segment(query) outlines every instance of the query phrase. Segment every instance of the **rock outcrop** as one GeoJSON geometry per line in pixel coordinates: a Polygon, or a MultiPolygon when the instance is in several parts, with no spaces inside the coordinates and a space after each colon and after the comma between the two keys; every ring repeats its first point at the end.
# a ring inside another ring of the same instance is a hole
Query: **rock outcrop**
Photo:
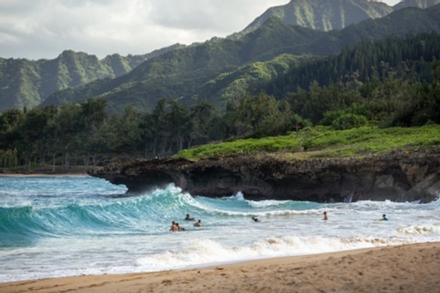
{"type": "Polygon", "coordinates": [[[241,156],[205,159],[196,162],[180,159],[141,161],[124,164],[115,164],[89,172],[93,176],[104,178],[115,184],[125,184],[131,192],[141,192],[150,188],[173,183],[192,194],[213,197],[228,196],[240,191],[249,199],[260,200],[267,199],[288,200],[303,200],[321,202],[336,202],[368,200],[416,201],[427,202],[435,200],[440,194],[440,149],[398,151],[384,155],[366,156],[358,158],[335,158],[296,160],[282,160],[273,155],[241,156]]]}

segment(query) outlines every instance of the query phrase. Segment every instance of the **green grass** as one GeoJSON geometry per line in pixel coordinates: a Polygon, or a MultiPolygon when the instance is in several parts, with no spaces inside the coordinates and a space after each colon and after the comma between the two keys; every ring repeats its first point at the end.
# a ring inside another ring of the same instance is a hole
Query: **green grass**
{"type": "Polygon", "coordinates": [[[353,129],[337,131],[324,127],[317,127],[305,129],[298,133],[294,133],[289,135],[256,139],[243,139],[222,143],[205,145],[181,151],[177,156],[192,160],[196,160],[211,157],[227,156],[244,154],[249,155],[261,153],[275,153],[281,155],[285,158],[294,159],[303,159],[321,157],[348,157],[384,153],[395,150],[406,149],[414,147],[440,145],[440,125],[427,125],[429,126],[406,128],[387,128],[383,129],[375,127],[364,127],[353,129]]]}

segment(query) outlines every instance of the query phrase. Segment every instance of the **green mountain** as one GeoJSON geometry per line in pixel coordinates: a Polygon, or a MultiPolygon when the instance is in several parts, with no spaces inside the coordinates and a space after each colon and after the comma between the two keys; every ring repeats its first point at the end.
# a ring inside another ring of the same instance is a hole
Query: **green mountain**
{"type": "MultiPolygon", "coordinates": [[[[198,99],[216,100],[218,105],[225,98],[232,97],[231,88],[237,89],[240,82],[238,77],[252,76],[254,68],[259,68],[262,64],[255,64],[248,67],[241,67],[257,62],[268,61],[282,54],[309,55],[323,56],[339,53],[342,48],[355,45],[365,40],[377,40],[392,36],[399,37],[428,32],[440,32],[440,5],[425,10],[414,8],[409,8],[397,11],[381,19],[368,20],[340,31],[325,32],[294,26],[285,25],[279,18],[270,18],[258,29],[237,39],[221,39],[215,38],[207,42],[172,51],[145,62],[129,73],[116,79],[97,81],[79,88],[55,93],[48,98],[45,104],[59,104],[71,101],[80,101],[98,97],[106,99],[111,110],[117,111],[129,105],[146,110],[152,109],[160,98],[178,98],[188,104],[198,99]],[[237,77],[237,83],[227,77],[237,77]]],[[[237,97],[244,92],[237,91],[237,97]]],[[[244,87],[250,87],[251,82],[244,87]]]]}
{"type": "MultiPolygon", "coordinates": [[[[429,33],[400,39],[396,38],[388,38],[384,40],[373,42],[365,41],[353,48],[344,49],[339,55],[323,58],[293,67],[285,73],[279,75],[277,79],[268,84],[265,92],[280,98],[285,98],[291,93],[302,92],[298,89],[308,90],[315,84],[324,87],[337,85],[340,91],[346,86],[361,86],[366,83],[370,82],[374,85],[384,83],[388,80],[407,80],[429,84],[436,78],[433,68],[440,67],[440,33],[429,33]]],[[[298,101],[296,111],[305,117],[310,116],[311,109],[320,107],[306,107],[308,101],[298,101]]],[[[380,105],[380,101],[376,104],[369,102],[373,105],[380,105]]],[[[318,102],[324,103],[325,99],[318,102]]]]}
{"type": "Polygon", "coordinates": [[[344,28],[352,24],[360,22],[367,19],[379,18],[387,15],[393,11],[393,8],[384,3],[364,0],[291,0],[288,4],[270,8],[264,13],[250,24],[241,34],[245,34],[255,30],[263,24],[268,19],[272,17],[280,18],[285,24],[292,25],[297,25],[322,31],[339,30],[344,28]]]}
{"type": "Polygon", "coordinates": [[[288,4],[269,8],[267,11],[257,18],[247,27],[241,32],[232,36],[233,37],[241,36],[257,29],[268,19],[272,17],[276,17],[282,20],[284,24],[295,25],[324,31],[337,30],[342,29],[352,24],[358,23],[368,19],[374,19],[383,17],[395,11],[405,8],[412,7],[425,9],[440,4],[440,0],[404,0],[393,7],[381,2],[365,0],[291,0],[288,4]]]}
{"type": "Polygon", "coordinates": [[[142,109],[152,109],[160,98],[181,98],[188,102],[196,98],[198,90],[207,82],[216,78],[219,74],[233,71],[246,64],[269,60],[281,54],[287,53],[294,54],[302,54],[306,52],[312,54],[325,54],[329,49],[311,45],[325,36],[325,33],[304,28],[283,25],[279,19],[273,18],[266,22],[264,26],[238,40],[214,38],[202,44],[195,44],[185,48],[174,50],[145,62],[129,73],[113,80],[100,80],[76,89],[69,89],[51,95],[44,104],[59,104],[70,101],[79,101],[94,97],[102,97],[106,99],[111,109],[119,110],[129,105],[142,109]]]}
{"type": "Polygon", "coordinates": [[[423,8],[423,9],[427,8],[440,4],[440,0],[405,0],[403,1],[402,1],[393,7],[395,11],[396,10],[401,9],[409,7],[414,7],[423,8]]]}
{"type": "Polygon", "coordinates": [[[291,69],[305,63],[311,59],[311,57],[305,56],[297,56],[289,54],[283,54],[271,60],[264,62],[257,62],[245,65],[231,72],[223,73],[212,80],[205,83],[198,91],[198,95],[208,100],[213,104],[221,105],[230,100],[257,94],[273,83],[276,80],[287,74],[291,69]]]}
{"type": "Polygon", "coordinates": [[[164,49],[158,50],[146,55],[130,55],[125,57],[117,54],[112,55],[100,60],[95,56],[80,52],[76,52],[69,50],[63,52],[56,58],[52,60],[40,60],[34,61],[23,59],[4,59],[0,58],[0,111],[13,108],[21,108],[26,107],[31,108],[40,104],[51,94],[57,91],[69,88],[73,88],[97,80],[105,78],[113,78],[121,76],[129,72],[144,61],[159,56],[182,45],[175,45],[164,49]]]}

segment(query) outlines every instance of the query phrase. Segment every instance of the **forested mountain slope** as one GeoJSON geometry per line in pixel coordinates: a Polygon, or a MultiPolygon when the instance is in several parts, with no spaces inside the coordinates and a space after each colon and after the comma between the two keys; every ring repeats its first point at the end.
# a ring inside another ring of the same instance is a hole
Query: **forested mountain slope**
{"type": "Polygon", "coordinates": [[[31,108],[40,104],[47,97],[54,92],[68,88],[73,88],[97,80],[105,78],[113,78],[121,76],[129,72],[147,59],[156,57],[170,50],[180,47],[180,45],[175,45],[170,47],[155,51],[149,54],[141,55],[133,55],[123,56],[116,54],[108,56],[101,60],[95,56],[80,52],[76,52],[69,50],[62,52],[57,58],[50,60],[38,60],[36,61],[24,59],[4,59],[0,58],[0,111],[13,108],[31,108]]]}
{"type": "Polygon", "coordinates": [[[368,19],[374,19],[383,17],[393,12],[401,9],[410,7],[423,8],[428,8],[439,4],[440,0],[405,0],[392,7],[382,2],[377,1],[359,0],[291,0],[288,4],[270,8],[264,13],[253,21],[251,24],[238,34],[232,35],[235,37],[248,33],[257,29],[269,18],[274,17],[281,19],[284,24],[295,25],[325,31],[336,30],[340,30],[350,25],[358,23],[368,19]]]}
{"type": "MultiPolygon", "coordinates": [[[[277,18],[271,18],[267,21],[257,30],[238,39],[220,39],[216,38],[209,41],[169,52],[163,55],[145,62],[128,74],[116,79],[100,81],[89,84],[78,89],[71,89],[53,94],[48,99],[46,104],[59,104],[71,101],[80,101],[98,97],[106,99],[109,107],[114,111],[118,111],[129,105],[146,110],[151,110],[160,98],[178,98],[187,104],[191,104],[195,99],[211,99],[211,93],[206,90],[212,82],[221,79],[221,74],[238,70],[241,66],[261,61],[266,61],[286,53],[298,55],[308,55],[325,56],[339,53],[343,48],[353,46],[363,41],[378,40],[391,36],[400,37],[428,32],[440,32],[440,5],[425,10],[414,8],[402,9],[383,18],[374,20],[368,20],[340,31],[325,32],[317,31],[296,26],[287,26],[277,18]]],[[[216,92],[223,91],[217,87],[216,92]]]]}
{"type": "Polygon", "coordinates": [[[358,23],[364,20],[378,18],[385,16],[392,12],[393,8],[384,3],[364,0],[291,0],[288,4],[270,8],[264,13],[252,22],[245,30],[240,33],[244,34],[253,31],[262,25],[268,19],[272,17],[280,18],[285,24],[292,25],[297,25],[318,30],[326,31],[342,29],[352,24],[358,23]]]}

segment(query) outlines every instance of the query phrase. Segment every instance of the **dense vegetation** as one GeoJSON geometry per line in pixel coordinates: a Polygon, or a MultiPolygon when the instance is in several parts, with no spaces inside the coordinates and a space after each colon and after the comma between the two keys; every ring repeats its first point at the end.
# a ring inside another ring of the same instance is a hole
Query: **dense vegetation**
{"type": "Polygon", "coordinates": [[[337,56],[315,61],[293,69],[270,85],[268,92],[280,98],[288,98],[292,111],[316,123],[321,122],[325,124],[330,124],[339,116],[346,114],[365,116],[368,120],[377,122],[384,126],[401,125],[399,126],[422,125],[430,121],[440,123],[440,106],[438,82],[440,78],[440,36],[436,34],[426,34],[400,40],[396,39],[390,39],[374,43],[366,42],[355,48],[345,50],[337,56]]]}
{"type": "Polygon", "coordinates": [[[331,84],[343,84],[349,82],[361,83],[367,81],[383,81],[389,77],[430,83],[433,79],[432,63],[440,59],[440,35],[432,33],[403,38],[390,38],[377,42],[367,41],[363,42],[354,48],[345,48],[339,55],[304,63],[300,66],[292,67],[288,73],[281,76],[274,82],[270,84],[269,92],[281,97],[288,93],[299,88],[309,88],[312,83],[316,82],[325,86],[331,84]]]}
{"type": "Polygon", "coordinates": [[[153,157],[173,154],[182,149],[216,140],[239,136],[281,134],[289,130],[292,125],[301,123],[301,119],[290,111],[288,103],[284,102],[280,103],[274,98],[264,95],[254,98],[246,98],[236,105],[230,105],[225,113],[219,113],[212,105],[201,102],[188,109],[174,100],[161,100],[150,114],[138,112],[128,107],[122,115],[109,115],[105,110],[105,100],[90,100],[81,104],[69,104],[59,107],[36,108],[29,111],[13,110],[3,113],[0,118],[0,166],[5,167],[27,166],[29,167],[62,165],[66,167],[73,165],[94,165],[111,157],[127,155],[134,157],[153,157]]]}

